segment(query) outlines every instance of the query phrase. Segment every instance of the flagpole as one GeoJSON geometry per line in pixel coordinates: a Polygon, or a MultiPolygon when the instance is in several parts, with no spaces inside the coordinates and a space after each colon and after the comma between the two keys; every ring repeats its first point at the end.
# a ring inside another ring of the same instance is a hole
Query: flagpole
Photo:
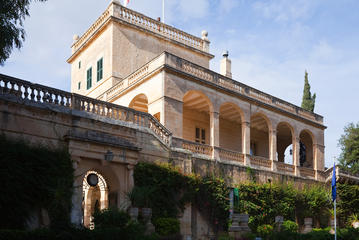
{"type": "Polygon", "coordinates": [[[162,0],[162,22],[165,23],[165,0],[162,0]]]}
{"type": "Polygon", "coordinates": [[[335,236],[335,240],[337,240],[337,234],[336,219],[336,200],[334,200],[334,222],[335,236]]]}

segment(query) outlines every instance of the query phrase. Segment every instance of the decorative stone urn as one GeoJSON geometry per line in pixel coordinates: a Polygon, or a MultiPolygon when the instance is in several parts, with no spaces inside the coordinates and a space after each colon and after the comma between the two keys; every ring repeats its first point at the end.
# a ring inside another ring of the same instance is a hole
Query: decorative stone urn
{"type": "Polygon", "coordinates": [[[313,219],[311,218],[304,218],[304,228],[302,232],[305,233],[311,232],[312,230],[313,219]]]}
{"type": "Polygon", "coordinates": [[[131,207],[130,209],[129,207],[128,214],[129,214],[132,221],[137,221],[139,209],[135,207],[131,207]]]}
{"type": "Polygon", "coordinates": [[[249,215],[247,214],[234,213],[232,217],[232,224],[230,228],[229,227],[229,232],[232,233],[231,235],[237,238],[245,234],[250,232],[250,229],[248,225],[249,217],[249,215]]]}
{"type": "Polygon", "coordinates": [[[145,234],[148,235],[149,235],[155,232],[155,228],[153,224],[151,222],[152,213],[152,209],[150,208],[142,208],[141,211],[144,222],[145,222],[146,230],[145,234]]]}
{"type": "Polygon", "coordinates": [[[276,231],[279,231],[277,232],[281,231],[281,228],[284,221],[284,217],[282,216],[276,216],[275,219],[275,225],[276,231]]]}

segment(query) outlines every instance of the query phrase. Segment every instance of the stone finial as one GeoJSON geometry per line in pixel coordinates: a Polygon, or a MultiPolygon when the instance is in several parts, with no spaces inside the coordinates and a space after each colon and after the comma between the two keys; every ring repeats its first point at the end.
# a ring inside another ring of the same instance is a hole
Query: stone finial
{"type": "Polygon", "coordinates": [[[231,67],[231,60],[227,57],[229,56],[229,52],[227,50],[223,52],[223,58],[220,63],[220,74],[221,74],[227,77],[232,78],[231,67]]]}
{"type": "Polygon", "coordinates": [[[76,43],[79,39],[79,37],[76,33],[73,37],[73,43],[76,43]]]}
{"type": "Polygon", "coordinates": [[[208,41],[208,31],[204,30],[201,32],[202,38],[202,40],[204,40],[208,41]]]}

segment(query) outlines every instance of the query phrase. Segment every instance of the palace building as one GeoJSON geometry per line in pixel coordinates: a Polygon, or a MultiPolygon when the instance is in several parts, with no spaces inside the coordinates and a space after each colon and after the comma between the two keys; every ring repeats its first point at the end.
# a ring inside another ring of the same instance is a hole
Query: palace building
{"type": "MultiPolygon", "coordinates": [[[[290,182],[300,185],[324,182],[330,178],[330,172],[324,170],[324,129],[323,117],[232,79],[231,63],[226,51],[220,64],[220,73],[209,70],[209,62],[215,56],[210,53],[210,43],[207,32],[203,31],[201,37],[197,37],[165,24],[123,6],[118,1],[112,1],[104,12],[81,37],[75,35],[71,55],[67,61],[71,66],[71,93],[6,76],[0,74],[1,94],[1,132],[13,137],[21,137],[50,145],[66,144],[74,161],[76,179],[73,200],[72,219],[73,223],[91,227],[91,217],[96,204],[102,209],[112,205],[121,206],[127,200],[125,195],[133,186],[133,168],[139,161],[156,162],[169,162],[179,167],[186,173],[193,172],[204,175],[213,172],[220,167],[223,174],[228,175],[235,184],[247,179],[246,170],[249,166],[261,182],[273,181],[290,182]],[[89,183],[90,176],[98,176],[94,187],[89,183]]],[[[199,239],[210,231],[209,226],[197,211],[188,205],[181,218],[181,234],[199,239]]]]}

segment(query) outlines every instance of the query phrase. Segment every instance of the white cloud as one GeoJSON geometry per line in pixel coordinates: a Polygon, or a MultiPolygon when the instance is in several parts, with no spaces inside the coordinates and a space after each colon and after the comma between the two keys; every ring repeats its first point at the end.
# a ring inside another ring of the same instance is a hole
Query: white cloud
{"type": "Polygon", "coordinates": [[[319,3],[319,1],[305,0],[287,1],[289,0],[270,0],[268,1],[256,1],[253,5],[254,10],[256,10],[259,14],[265,18],[273,19],[278,22],[286,22],[291,20],[295,20],[304,19],[313,14],[313,10],[315,5],[319,3]]]}

